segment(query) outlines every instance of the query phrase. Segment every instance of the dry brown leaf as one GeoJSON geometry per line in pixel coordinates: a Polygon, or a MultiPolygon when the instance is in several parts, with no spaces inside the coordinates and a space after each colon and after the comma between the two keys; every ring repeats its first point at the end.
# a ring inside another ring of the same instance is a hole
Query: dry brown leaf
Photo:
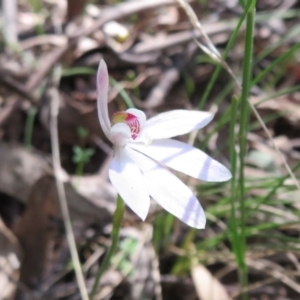
{"type": "Polygon", "coordinates": [[[24,147],[14,144],[7,144],[0,142],[0,155],[1,159],[0,170],[0,191],[13,197],[25,203],[30,195],[30,188],[42,175],[51,172],[51,169],[47,162],[46,156],[43,157],[40,153],[27,151],[24,147]]]}
{"type": "Polygon", "coordinates": [[[290,122],[295,126],[299,125],[300,119],[299,97],[299,93],[293,93],[291,97],[283,96],[275,98],[259,103],[264,97],[268,96],[269,95],[264,95],[259,98],[257,97],[251,97],[250,100],[252,104],[256,105],[259,109],[262,115],[264,114],[264,110],[268,112],[271,111],[275,111],[279,114],[283,116],[290,122]]]}
{"type": "MultiPolygon", "coordinates": [[[[55,193],[56,189],[55,181],[52,175],[46,176],[52,173],[51,166],[47,163],[48,159],[47,155],[42,156],[39,152],[27,151],[23,146],[12,144],[0,143],[0,155],[1,159],[0,168],[0,192],[4,193],[26,203],[32,198],[33,192],[40,191],[41,199],[45,199],[48,197],[45,191],[49,191],[55,201],[58,200],[55,193]]],[[[65,184],[66,192],[71,215],[71,218],[87,222],[105,223],[110,222],[112,214],[115,208],[116,192],[112,186],[98,175],[88,176],[83,176],[82,178],[72,177],[68,178],[66,174],[65,184]]]]}
{"type": "Polygon", "coordinates": [[[55,187],[54,179],[49,176],[45,176],[36,182],[32,187],[28,201],[26,210],[22,217],[21,221],[15,226],[14,231],[20,242],[24,255],[20,273],[20,281],[28,286],[33,287],[37,287],[45,277],[44,271],[50,268],[49,267],[48,261],[50,261],[49,257],[53,256],[52,252],[51,241],[54,245],[55,236],[59,236],[62,222],[59,222],[59,209],[55,187]]]}
{"type": "MultiPolygon", "coordinates": [[[[24,253],[24,257],[21,269],[20,281],[29,286],[38,286],[52,271],[52,266],[56,266],[58,257],[54,253],[59,253],[58,249],[64,248],[63,222],[62,222],[55,180],[52,176],[47,175],[40,178],[32,187],[28,201],[26,210],[21,220],[15,227],[14,232],[20,240],[24,253]]],[[[93,192],[98,192],[100,196],[97,203],[97,206],[79,195],[69,183],[65,183],[65,189],[71,218],[76,229],[75,236],[80,237],[83,231],[92,224],[98,224],[101,228],[111,221],[111,212],[104,207],[107,203],[103,197],[109,196],[109,193],[101,193],[101,183],[99,180],[98,185],[98,189],[94,188],[93,192]]],[[[89,186],[87,179],[83,181],[89,186]]],[[[109,198],[111,202],[113,206],[113,198],[109,198]]],[[[77,185],[81,182],[77,180],[77,185]]]]}
{"type": "Polygon", "coordinates": [[[16,289],[16,285],[15,282],[17,282],[19,275],[20,260],[21,254],[19,244],[16,238],[8,229],[4,224],[0,218],[0,299],[8,299],[13,294],[16,289]]]}
{"type": "Polygon", "coordinates": [[[222,284],[209,272],[207,268],[202,265],[196,264],[195,263],[192,267],[191,271],[192,279],[194,283],[197,293],[197,294],[201,300],[226,300],[230,299],[230,298],[226,290],[222,284]]]}
{"type": "Polygon", "coordinates": [[[72,1],[68,0],[67,3],[68,3],[67,10],[67,20],[69,21],[76,18],[77,17],[81,15],[82,15],[84,8],[87,2],[87,0],[82,0],[72,1]]]}

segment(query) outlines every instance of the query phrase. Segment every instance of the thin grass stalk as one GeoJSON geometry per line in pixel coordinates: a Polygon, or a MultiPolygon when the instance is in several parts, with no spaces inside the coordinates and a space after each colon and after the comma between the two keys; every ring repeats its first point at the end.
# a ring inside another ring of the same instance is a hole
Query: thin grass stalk
{"type": "MultiPolygon", "coordinates": [[[[240,117],[239,140],[240,154],[239,152],[240,170],[239,174],[240,208],[240,225],[241,229],[240,234],[240,242],[242,259],[242,263],[240,266],[240,279],[243,288],[246,288],[248,284],[248,274],[246,260],[246,207],[245,202],[246,198],[245,183],[245,176],[244,172],[247,141],[247,135],[249,119],[249,108],[248,99],[251,87],[252,69],[253,42],[253,38],[255,19],[255,10],[256,0],[249,0],[248,3],[251,2],[250,8],[247,13],[245,43],[245,51],[243,69],[243,73],[242,90],[240,100],[240,117]]],[[[243,299],[247,299],[247,295],[243,294],[243,299]]]]}
{"type": "MultiPolygon", "coordinates": [[[[247,14],[250,7],[251,2],[249,1],[244,11],[237,24],[237,25],[230,38],[225,49],[223,56],[224,61],[226,60],[227,56],[233,45],[239,33],[242,24],[247,14]]],[[[216,81],[217,77],[218,77],[223,66],[223,65],[219,64],[215,69],[215,70],[205,90],[200,102],[198,106],[199,110],[201,110],[205,104],[210,93],[216,81]]]]}
{"type": "MultiPolygon", "coordinates": [[[[262,202],[265,202],[266,200],[274,197],[278,189],[284,185],[285,180],[289,178],[289,174],[286,174],[288,175],[282,177],[279,181],[277,185],[264,197],[262,202]]],[[[292,169],[293,172],[295,172],[299,169],[300,165],[300,161],[298,161],[294,167],[292,169]]]]}
{"type": "Polygon", "coordinates": [[[35,119],[37,112],[37,108],[33,106],[31,107],[30,107],[27,113],[26,121],[25,125],[24,138],[24,144],[27,149],[31,149],[32,143],[33,128],[35,119]]]}
{"type": "Polygon", "coordinates": [[[280,56],[269,65],[261,72],[256,76],[251,85],[252,86],[253,86],[260,82],[270,71],[274,69],[274,67],[282,63],[286,60],[291,57],[291,56],[296,50],[300,49],[300,42],[298,42],[290,48],[290,49],[280,56]]]}
{"type": "Polygon", "coordinates": [[[295,37],[299,36],[300,31],[299,24],[297,24],[288,31],[286,35],[285,35],[277,42],[270,45],[269,45],[258,54],[254,61],[254,64],[257,64],[274,51],[281,46],[285,44],[288,44],[291,40],[292,42],[295,37]]]}
{"type": "Polygon", "coordinates": [[[118,196],[116,209],[113,218],[112,241],[112,243],[96,275],[95,281],[90,296],[90,300],[94,300],[93,299],[96,294],[100,280],[102,276],[107,269],[110,263],[112,257],[117,247],[119,239],[119,234],[123,219],[124,211],[124,207],[125,205],[123,199],[119,196],[118,196]]]}
{"type": "Polygon", "coordinates": [[[266,96],[265,97],[260,99],[259,101],[255,103],[255,106],[259,106],[261,104],[270,100],[272,100],[279,97],[292,93],[300,90],[300,85],[295,85],[297,86],[294,86],[282,89],[266,96]]]}
{"type": "Polygon", "coordinates": [[[237,155],[235,147],[235,128],[237,115],[238,105],[238,98],[234,97],[231,104],[231,114],[230,131],[230,135],[229,139],[230,143],[230,157],[232,177],[231,182],[231,199],[230,203],[231,209],[231,213],[229,222],[230,224],[230,228],[231,240],[236,260],[238,265],[242,266],[243,262],[243,258],[241,249],[240,244],[240,240],[238,228],[238,221],[236,213],[237,209],[236,205],[237,195],[237,165],[237,155]]]}

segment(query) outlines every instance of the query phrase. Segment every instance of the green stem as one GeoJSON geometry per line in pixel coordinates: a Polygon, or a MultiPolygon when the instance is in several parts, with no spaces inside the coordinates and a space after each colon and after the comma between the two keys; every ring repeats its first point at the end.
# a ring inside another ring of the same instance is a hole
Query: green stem
{"type": "Polygon", "coordinates": [[[35,107],[30,107],[27,113],[25,128],[24,139],[24,144],[26,148],[30,149],[32,145],[32,138],[33,128],[35,117],[37,112],[37,108],[35,107]]]}
{"type": "Polygon", "coordinates": [[[238,266],[243,266],[243,257],[241,249],[240,239],[238,229],[238,221],[236,213],[237,208],[235,203],[237,198],[236,180],[237,160],[237,154],[235,148],[235,127],[237,114],[238,104],[238,98],[234,96],[231,105],[231,111],[230,134],[230,162],[232,175],[231,184],[231,205],[230,228],[230,233],[232,245],[238,266]]]}
{"type": "Polygon", "coordinates": [[[128,94],[125,90],[114,78],[110,77],[109,80],[110,84],[115,88],[123,99],[128,108],[135,108],[135,106],[128,94]]]}
{"type": "Polygon", "coordinates": [[[117,247],[118,242],[119,238],[119,234],[122,223],[124,212],[124,203],[123,199],[119,196],[118,196],[116,209],[113,218],[112,240],[111,246],[106,255],[96,275],[96,278],[90,295],[90,299],[92,300],[95,295],[97,291],[100,280],[102,276],[107,269],[111,260],[112,257],[117,247]]]}
{"type": "Polygon", "coordinates": [[[77,163],[76,168],[75,175],[76,173],[77,179],[75,182],[74,186],[75,190],[77,190],[79,186],[81,178],[82,174],[83,176],[84,165],[85,167],[85,163],[82,159],[81,161],[77,163]]]}
{"type": "MultiPolygon", "coordinates": [[[[247,144],[247,135],[249,119],[249,108],[248,99],[251,87],[252,69],[253,41],[253,35],[255,20],[255,8],[256,0],[249,0],[251,3],[250,7],[247,13],[246,27],[244,64],[243,65],[243,76],[240,110],[240,118],[239,141],[240,151],[239,155],[240,165],[240,185],[239,183],[240,191],[240,214],[241,218],[240,222],[241,230],[240,234],[241,250],[243,258],[240,268],[240,278],[243,289],[248,286],[248,273],[246,261],[246,207],[245,202],[246,198],[244,169],[247,144]]],[[[247,299],[247,294],[243,292],[242,299],[247,299]]]]}
{"type": "Polygon", "coordinates": [[[83,174],[84,167],[85,163],[84,160],[81,160],[81,161],[77,163],[76,170],[76,176],[82,176],[83,174]]]}

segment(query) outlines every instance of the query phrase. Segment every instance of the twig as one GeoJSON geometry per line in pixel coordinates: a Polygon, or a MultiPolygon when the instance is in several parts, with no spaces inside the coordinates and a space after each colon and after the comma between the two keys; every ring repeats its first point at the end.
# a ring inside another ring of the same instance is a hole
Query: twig
{"type": "Polygon", "coordinates": [[[23,88],[25,87],[14,80],[7,74],[5,74],[5,70],[1,70],[0,68],[0,84],[1,84],[12,91],[16,92],[16,93],[30,101],[33,105],[36,105],[38,103],[38,99],[32,94],[31,94],[27,88],[23,88]]]}
{"type": "Polygon", "coordinates": [[[10,102],[9,104],[4,107],[4,108],[0,110],[0,127],[8,120],[10,116],[13,112],[14,110],[18,108],[21,102],[20,99],[16,98],[17,97],[12,97],[10,101],[6,101],[6,102],[10,102]]]}
{"type": "MultiPolygon", "coordinates": [[[[160,51],[169,48],[171,48],[177,45],[187,44],[195,37],[200,38],[201,36],[198,30],[186,30],[175,33],[172,33],[166,36],[155,36],[148,39],[144,41],[138,43],[131,48],[131,51],[136,55],[138,55],[156,51],[160,51]]],[[[233,31],[236,26],[236,22],[219,22],[215,24],[203,24],[203,29],[208,35],[212,36],[220,34],[224,34],[228,35],[233,31]]]]}
{"type": "Polygon", "coordinates": [[[176,4],[175,0],[146,0],[142,1],[136,0],[138,1],[131,1],[126,3],[122,3],[118,5],[111,8],[106,9],[102,11],[101,18],[95,22],[95,23],[92,27],[85,29],[77,34],[72,40],[75,39],[76,41],[83,36],[86,36],[91,34],[107,22],[113,20],[119,19],[141,11],[151,9],[162,6],[167,5],[176,4]]]}
{"type": "MultiPolygon", "coordinates": [[[[27,295],[33,300],[42,300],[42,296],[40,292],[36,291],[34,291],[29,288],[24,284],[18,280],[17,280],[7,273],[6,268],[5,270],[6,265],[3,265],[0,262],[0,269],[1,273],[7,277],[9,281],[13,284],[21,291],[26,295],[27,295]]],[[[2,296],[1,293],[0,296],[2,296]]],[[[6,264],[6,262],[4,263],[6,264]]]]}
{"type": "Polygon", "coordinates": [[[18,42],[17,27],[16,23],[17,19],[17,1],[15,0],[10,0],[8,1],[2,1],[2,5],[4,18],[4,25],[3,31],[5,39],[9,46],[13,46],[11,47],[17,46],[18,42]]]}
{"type": "Polygon", "coordinates": [[[161,278],[160,270],[159,265],[159,260],[155,251],[153,244],[151,243],[153,236],[153,227],[148,226],[147,228],[146,226],[146,233],[147,241],[149,244],[148,252],[149,250],[149,255],[151,258],[151,262],[152,270],[151,274],[155,284],[154,291],[156,298],[154,299],[158,300],[162,300],[163,299],[162,295],[161,278]]]}
{"type": "MultiPolygon", "coordinates": [[[[294,279],[293,272],[288,272],[281,266],[275,263],[269,261],[265,259],[256,259],[254,260],[250,258],[247,258],[247,263],[250,267],[259,271],[263,271],[264,272],[270,276],[282,282],[292,289],[298,293],[300,293],[300,286],[298,282],[294,279]],[[290,273],[292,273],[293,274],[291,277],[290,273]]],[[[298,274],[298,271],[296,271],[296,274],[298,274]]]]}
{"type": "Polygon", "coordinates": [[[162,104],[167,94],[174,85],[179,79],[180,75],[180,69],[182,68],[173,66],[172,67],[166,70],[160,77],[157,85],[153,88],[144,102],[145,106],[144,107],[150,108],[154,108],[162,104]]]}
{"type": "Polygon", "coordinates": [[[125,17],[134,13],[161,6],[166,5],[174,4],[174,0],[151,0],[149,1],[132,1],[127,3],[123,3],[119,5],[112,8],[104,9],[99,20],[96,21],[95,24],[87,29],[81,31],[71,38],[69,40],[65,46],[56,49],[48,55],[48,59],[43,59],[43,67],[33,74],[26,85],[27,89],[30,90],[36,88],[42,81],[48,73],[52,68],[54,64],[60,60],[67,50],[74,46],[81,37],[89,35],[109,21],[125,17]]]}
{"type": "Polygon", "coordinates": [[[85,283],[77,250],[69,212],[62,176],[62,170],[60,162],[59,142],[58,135],[58,131],[57,120],[59,108],[59,95],[57,89],[53,87],[52,92],[51,110],[50,121],[50,129],[52,152],[52,156],[54,172],[56,183],[59,201],[61,209],[65,227],[68,245],[70,250],[75,272],[80,293],[83,300],[89,300],[88,294],[85,283]]]}
{"type": "Polygon", "coordinates": [[[64,47],[56,49],[50,53],[45,57],[43,57],[43,62],[37,72],[32,75],[27,82],[26,85],[27,90],[33,90],[37,88],[44,79],[45,77],[53,67],[60,59],[63,55],[68,49],[68,45],[64,47]]]}

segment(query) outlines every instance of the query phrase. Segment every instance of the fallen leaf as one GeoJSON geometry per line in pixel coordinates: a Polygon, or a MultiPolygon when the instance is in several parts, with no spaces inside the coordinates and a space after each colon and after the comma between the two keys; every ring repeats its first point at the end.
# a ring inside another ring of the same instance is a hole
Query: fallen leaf
{"type": "Polygon", "coordinates": [[[195,263],[192,267],[191,272],[192,278],[198,295],[201,300],[226,300],[230,299],[230,298],[226,290],[222,284],[209,272],[207,268],[202,265],[196,264],[195,263]]]}
{"type": "Polygon", "coordinates": [[[16,285],[15,282],[17,282],[19,277],[20,260],[21,254],[20,247],[17,239],[9,229],[5,225],[0,218],[0,299],[7,299],[12,296],[12,295],[16,289],[16,285]]]}

